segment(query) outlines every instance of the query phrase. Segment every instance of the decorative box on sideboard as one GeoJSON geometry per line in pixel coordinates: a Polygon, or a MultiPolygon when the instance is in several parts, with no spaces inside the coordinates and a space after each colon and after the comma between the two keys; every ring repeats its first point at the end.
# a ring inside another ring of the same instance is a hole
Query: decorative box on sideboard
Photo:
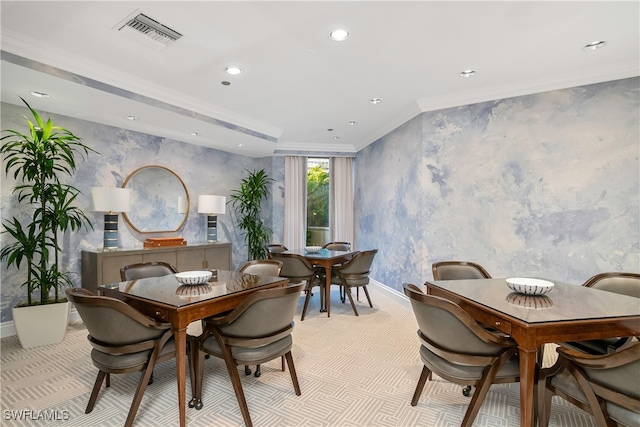
{"type": "Polygon", "coordinates": [[[120,269],[126,265],[145,262],[166,262],[176,267],[178,271],[203,270],[215,269],[232,270],[232,248],[231,243],[213,243],[200,245],[160,247],[156,248],[109,251],[104,252],[100,250],[81,252],[81,274],[82,286],[96,294],[98,284],[121,282],[120,269]]]}

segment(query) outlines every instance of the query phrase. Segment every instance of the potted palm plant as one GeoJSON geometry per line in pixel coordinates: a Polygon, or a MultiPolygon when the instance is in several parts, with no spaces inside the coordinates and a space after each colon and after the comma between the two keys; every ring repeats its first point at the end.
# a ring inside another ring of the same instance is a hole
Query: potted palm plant
{"type": "Polygon", "coordinates": [[[261,216],[261,209],[262,201],[267,199],[270,194],[268,186],[273,180],[262,170],[250,172],[246,178],[242,179],[240,188],[237,190],[233,190],[230,196],[231,202],[237,217],[237,225],[244,231],[244,235],[248,248],[248,252],[249,260],[262,259],[266,258],[266,252],[265,245],[268,243],[272,233],[271,229],[265,226],[261,216]]]}
{"type": "Polygon", "coordinates": [[[68,322],[70,305],[59,293],[62,286],[73,286],[69,274],[60,270],[59,259],[60,249],[59,236],[68,230],[75,231],[85,225],[92,226],[88,218],[74,203],[80,191],[71,185],[62,182],[60,177],[72,177],[76,169],[76,154],[83,159],[93,150],[83,144],[81,139],[66,129],[54,125],[49,118],[45,123],[40,116],[26,101],[22,99],[31,112],[32,120],[26,118],[30,132],[24,134],[15,130],[4,130],[0,152],[3,157],[5,174],[12,174],[17,183],[13,190],[19,204],[23,204],[31,214],[29,218],[2,220],[3,232],[11,235],[13,241],[1,249],[0,259],[7,261],[7,267],[14,265],[19,271],[24,264],[24,282],[19,284],[26,289],[26,301],[12,309],[15,327],[22,347],[29,347],[63,341],[68,322]],[[55,323],[54,316],[60,317],[60,323],[55,323]],[[43,320],[38,320],[38,316],[43,316],[43,320]]]}

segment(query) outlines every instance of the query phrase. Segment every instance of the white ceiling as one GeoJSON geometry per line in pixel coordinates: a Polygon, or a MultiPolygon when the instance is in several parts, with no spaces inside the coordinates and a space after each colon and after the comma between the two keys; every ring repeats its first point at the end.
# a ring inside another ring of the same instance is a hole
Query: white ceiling
{"type": "Polygon", "coordinates": [[[326,1],[227,1],[65,1],[1,1],[2,101],[19,105],[22,95],[34,108],[254,157],[293,152],[354,153],[421,112],[640,75],[640,14],[638,1],[540,2],[326,1]],[[161,52],[112,29],[136,9],[184,35],[161,52]],[[344,42],[332,42],[327,34],[336,27],[346,28],[351,36],[344,42]],[[606,47],[593,51],[584,51],[583,46],[595,40],[606,40],[606,47]],[[246,72],[235,77],[225,74],[226,65],[241,65],[246,72]],[[458,73],[471,68],[478,73],[472,78],[461,78],[458,73]],[[30,90],[51,94],[46,100],[30,96],[30,90]],[[383,101],[375,106],[367,101],[377,97],[383,101]],[[128,114],[140,117],[138,121],[126,120],[128,114]]]}

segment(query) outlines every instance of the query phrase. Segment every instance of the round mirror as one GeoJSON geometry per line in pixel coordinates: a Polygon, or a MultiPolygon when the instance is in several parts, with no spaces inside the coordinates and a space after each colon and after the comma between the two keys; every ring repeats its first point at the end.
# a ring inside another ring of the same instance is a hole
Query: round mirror
{"type": "Polygon", "coordinates": [[[123,214],[125,221],[136,231],[140,233],[175,232],[179,230],[186,220],[189,209],[189,196],[183,181],[172,171],[162,166],[152,165],[142,167],[136,170],[125,179],[121,187],[131,189],[131,211],[123,214]]]}

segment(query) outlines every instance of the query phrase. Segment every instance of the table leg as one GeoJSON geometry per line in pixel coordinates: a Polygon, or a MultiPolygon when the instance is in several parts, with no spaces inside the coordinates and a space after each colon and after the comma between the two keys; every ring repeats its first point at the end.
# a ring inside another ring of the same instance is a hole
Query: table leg
{"type": "Polygon", "coordinates": [[[325,281],[325,310],[327,313],[327,317],[330,317],[330,295],[332,278],[331,271],[332,269],[330,265],[325,267],[326,278],[325,281]]]}
{"type": "Polygon", "coordinates": [[[180,427],[185,427],[186,421],[186,416],[185,414],[186,408],[186,338],[187,340],[186,328],[174,329],[174,336],[176,351],[176,370],[177,376],[178,398],[179,409],[180,427]]]}
{"type": "Polygon", "coordinates": [[[534,387],[536,379],[536,366],[537,350],[526,350],[519,347],[520,377],[520,389],[521,427],[533,427],[535,418],[534,415],[534,387]]]}

